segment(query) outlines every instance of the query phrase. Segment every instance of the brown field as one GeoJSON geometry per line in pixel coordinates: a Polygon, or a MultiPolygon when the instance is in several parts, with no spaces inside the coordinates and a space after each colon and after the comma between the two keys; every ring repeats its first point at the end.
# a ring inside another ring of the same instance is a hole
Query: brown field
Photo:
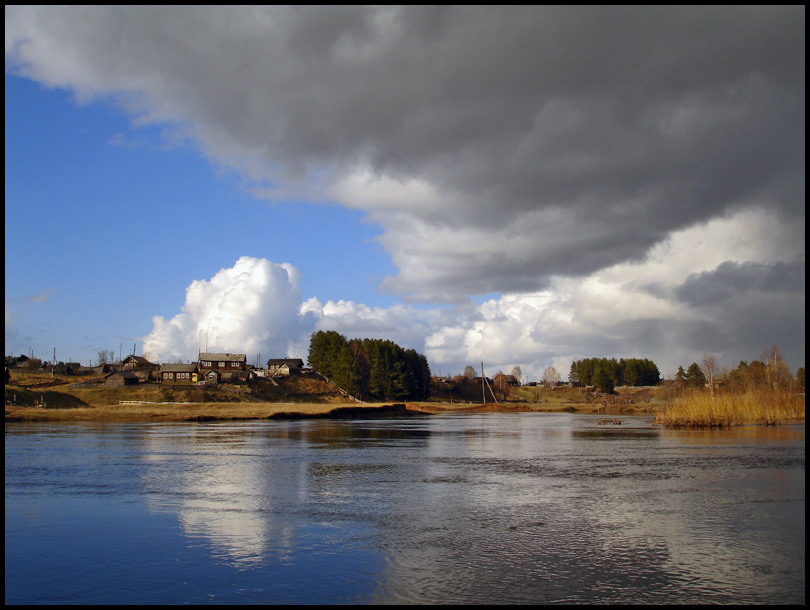
{"type": "MultiPolygon", "coordinates": [[[[12,379],[12,385],[6,385],[5,421],[197,421],[283,418],[360,416],[389,414],[391,403],[349,403],[321,380],[301,376],[279,380],[279,387],[266,382],[242,386],[207,388],[196,386],[168,388],[152,383],[129,387],[75,387],[75,383],[89,379],[76,377],[52,378],[46,374],[26,374],[12,379]]],[[[513,388],[508,401],[480,403],[459,400],[453,397],[438,395],[425,402],[410,402],[401,407],[403,414],[419,414],[497,412],[655,413],[657,407],[647,390],[628,390],[608,399],[584,393],[578,389],[562,387],[553,390],[530,387],[513,388]]]]}
{"type": "Polygon", "coordinates": [[[51,421],[160,422],[247,420],[276,419],[292,419],[326,417],[370,417],[392,415],[425,415],[447,413],[504,412],[572,412],[589,413],[604,412],[596,406],[587,404],[577,405],[516,403],[476,405],[472,404],[428,402],[420,403],[308,403],[229,402],[225,403],[175,403],[113,404],[59,408],[5,405],[5,421],[51,421]]]}
{"type": "Polygon", "coordinates": [[[463,401],[451,395],[435,394],[429,401],[401,403],[386,402],[366,403],[349,402],[320,380],[303,377],[282,379],[278,386],[265,382],[242,386],[210,388],[197,386],[167,387],[152,383],[129,387],[77,387],[73,384],[84,379],[26,375],[12,378],[12,385],[5,385],[5,421],[53,421],[160,422],[247,420],[281,418],[356,417],[419,414],[503,412],[558,412],[639,415],[655,415],[658,424],[668,427],[730,426],[751,423],[773,423],[804,420],[804,395],[734,395],[712,398],[704,391],[674,394],[663,388],[618,388],[614,395],[606,396],[564,386],[553,389],[526,386],[514,388],[497,402],[463,401]]]}

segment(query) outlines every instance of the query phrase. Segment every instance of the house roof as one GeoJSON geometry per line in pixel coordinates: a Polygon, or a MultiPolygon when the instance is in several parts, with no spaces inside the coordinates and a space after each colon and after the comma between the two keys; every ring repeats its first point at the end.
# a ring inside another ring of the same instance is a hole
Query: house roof
{"type": "Polygon", "coordinates": [[[246,354],[216,353],[200,353],[199,359],[205,361],[229,361],[246,362],[246,354]]]}
{"type": "Polygon", "coordinates": [[[154,364],[142,356],[130,355],[124,358],[123,363],[127,363],[129,361],[133,361],[140,365],[154,366],[154,364]]]}
{"type": "Polygon", "coordinates": [[[119,376],[125,379],[133,379],[137,380],[139,378],[134,373],[127,371],[117,371],[108,374],[104,376],[104,380],[114,376],[119,376]]]}
{"type": "Polygon", "coordinates": [[[191,364],[165,364],[160,367],[160,372],[196,372],[198,367],[196,363],[191,364]]]}
{"type": "Polygon", "coordinates": [[[270,359],[266,362],[268,367],[273,366],[281,366],[284,364],[286,364],[299,367],[303,367],[303,360],[298,358],[288,358],[284,359],[270,359]]]}

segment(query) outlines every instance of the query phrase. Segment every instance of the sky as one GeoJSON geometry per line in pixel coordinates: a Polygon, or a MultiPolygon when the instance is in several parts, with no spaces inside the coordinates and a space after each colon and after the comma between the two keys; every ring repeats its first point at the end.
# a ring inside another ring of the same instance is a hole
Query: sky
{"type": "Polygon", "coordinates": [[[250,364],[287,356],[306,358],[310,335],[317,330],[335,330],[350,338],[385,338],[426,355],[433,374],[454,375],[483,364],[488,375],[520,366],[525,381],[538,380],[551,365],[566,379],[571,361],[589,357],[650,358],[665,378],[710,354],[729,369],[777,345],[794,372],[805,361],[805,7],[237,7],[5,6],[5,352],[93,364],[102,350],[165,362],[196,360],[198,350],[246,353],[250,364]]]}

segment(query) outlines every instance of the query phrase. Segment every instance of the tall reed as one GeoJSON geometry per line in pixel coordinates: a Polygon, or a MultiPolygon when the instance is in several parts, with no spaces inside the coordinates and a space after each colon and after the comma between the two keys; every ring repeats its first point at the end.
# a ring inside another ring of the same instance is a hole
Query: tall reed
{"type": "Polygon", "coordinates": [[[672,400],[656,418],[656,422],[668,427],[725,427],[746,424],[774,424],[805,419],[805,396],[789,390],[777,388],[750,390],[741,393],[717,392],[713,395],[706,389],[688,390],[672,400]]]}

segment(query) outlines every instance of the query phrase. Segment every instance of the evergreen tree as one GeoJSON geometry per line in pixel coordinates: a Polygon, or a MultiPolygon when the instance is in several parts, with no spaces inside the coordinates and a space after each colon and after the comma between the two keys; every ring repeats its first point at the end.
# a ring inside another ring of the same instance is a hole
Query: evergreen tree
{"type": "Polygon", "coordinates": [[[341,356],[343,348],[347,346],[347,342],[344,336],[334,331],[318,331],[311,336],[308,357],[308,364],[320,373],[328,378],[333,377],[337,370],[337,365],[338,361],[341,356]]]}
{"type": "Polygon", "coordinates": [[[338,386],[355,396],[365,395],[387,400],[400,400],[404,399],[421,400],[427,397],[430,372],[426,357],[413,350],[405,350],[390,340],[365,339],[348,341],[336,331],[318,331],[311,336],[308,361],[311,366],[333,381],[338,386]]]}
{"type": "Polygon", "coordinates": [[[705,387],[706,383],[706,379],[702,370],[698,364],[694,362],[688,367],[686,375],[687,385],[690,387],[705,387]]]}
{"type": "Polygon", "coordinates": [[[593,370],[592,384],[601,391],[607,393],[613,393],[614,389],[613,374],[613,368],[609,362],[605,361],[606,362],[597,362],[594,367],[593,370]]]}
{"type": "Polygon", "coordinates": [[[569,370],[569,382],[573,385],[581,385],[581,382],[579,372],[579,361],[572,361],[569,370]]]}

